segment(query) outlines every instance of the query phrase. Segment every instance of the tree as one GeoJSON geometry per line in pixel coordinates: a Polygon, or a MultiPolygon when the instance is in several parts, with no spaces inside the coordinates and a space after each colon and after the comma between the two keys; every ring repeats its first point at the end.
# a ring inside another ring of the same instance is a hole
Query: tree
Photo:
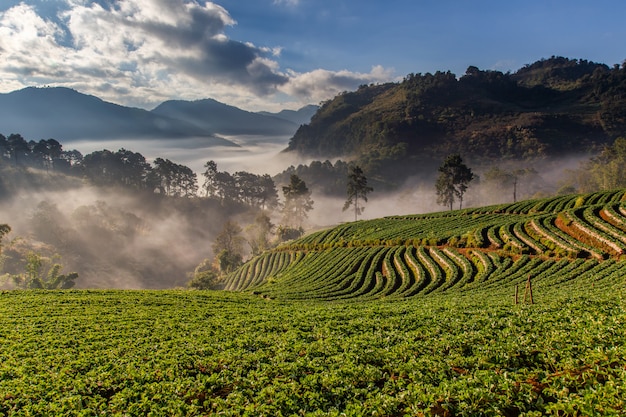
{"type": "Polygon", "coordinates": [[[241,265],[243,258],[243,246],[245,239],[241,236],[242,228],[236,223],[229,220],[225,224],[221,232],[218,234],[212,247],[216,262],[220,272],[227,274],[241,265]]]}
{"type": "Polygon", "coordinates": [[[258,255],[270,248],[270,236],[274,227],[269,216],[265,212],[260,212],[255,219],[254,223],[246,228],[247,241],[254,256],[258,255]]]}
{"type": "Polygon", "coordinates": [[[205,259],[201,264],[196,267],[190,281],[188,282],[187,287],[198,290],[218,289],[219,285],[219,276],[217,272],[213,267],[209,259],[205,259]]]}
{"type": "Polygon", "coordinates": [[[496,166],[483,173],[486,181],[495,184],[497,192],[501,193],[505,189],[512,188],[512,194],[513,202],[517,202],[518,192],[518,185],[521,178],[526,176],[538,174],[533,168],[526,168],[510,170],[503,170],[496,166]]]}
{"type": "Polygon", "coordinates": [[[9,143],[7,139],[4,135],[0,134],[0,161],[3,159],[10,159],[11,156],[10,151],[9,143]]]}
{"type": "Polygon", "coordinates": [[[313,208],[313,201],[310,197],[311,193],[304,182],[297,175],[293,174],[291,175],[289,185],[282,187],[283,194],[285,199],[283,210],[284,221],[295,228],[301,228],[304,221],[307,217],[307,213],[313,208]]]}
{"type": "Polygon", "coordinates": [[[207,197],[211,196],[215,196],[218,194],[218,190],[217,177],[218,171],[216,162],[212,160],[208,160],[204,165],[205,170],[202,175],[205,179],[202,188],[204,190],[207,197]]]}
{"type": "Polygon", "coordinates": [[[149,185],[155,189],[158,189],[161,194],[179,197],[181,196],[188,197],[196,195],[197,191],[197,176],[189,167],[177,164],[168,159],[156,158],[154,162],[154,166],[151,171],[149,177],[149,185]]]}
{"type": "Polygon", "coordinates": [[[7,142],[10,156],[14,161],[15,165],[22,164],[30,155],[31,151],[27,141],[19,134],[12,134],[7,138],[7,142]]]}
{"type": "Polygon", "coordinates": [[[54,139],[43,140],[33,144],[31,152],[33,160],[38,166],[46,169],[47,172],[50,169],[54,168],[54,162],[59,159],[63,151],[60,143],[54,139]]]}
{"type": "Polygon", "coordinates": [[[221,201],[223,205],[227,202],[238,201],[239,194],[234,177],[228,172],[224,171],[225,172],[217,172],[215,177],[216,189],[216,195],[221,201]]]}
{"type": "Polygon", "coordinates": [[[11,230],[10,226],[6,224],[0,224],[0,255],[2,251],[2,240],[4,236],[8,234],[11,230]]]}
{"type": "Polygon", "coordinates": [[[362,214],[364,207],[359,205],[359,199],[360,199],[367,203],[367,194],[373,191],[373,188],[367,185],[367,180],[361,168],[357,165],[351,167],[348,177],[347,192],[347,199],[342,210],[345,211],[353,205],[354,207],[355,222],[358,215],[362,214]]]}
{"type": "Polygon", "coordinates": [[[116,176],[116,166],[114,153],[106,149],[99,151],[95,151],[89,154],[85,155],[81,163],[81,167],[86,177],[95,184],[100,185],[110,185],[114,184],[116,176]]]}
{"type": "Polygon", "coordinates": [[[75,149],[74,150],[62,151],[58,160],[54,164],[56,170],[68,173],[76,167],[80,165],[83,161],[83,157],[82,153],[75,149]]]}
{"type": "Polygon", "coordinates": [[[591,192],[626,187],[626,138],[620,137],[614,141],[613,145],[607,146],[602,150],[598,156],[592,158],[582,165],[581,169],[576,172],[577,181],[582,192],[591,192]]]}
{"type": "Polygon", "coordinates": [[[125,186],[137,189],[142,189],[146,187],[146,180],[151,168],[149,163],[147,163],[145,158],[142,154],[134,152],[121,148],[114,154],[117,168],[117,181],[125,186]]]}
{"type": "Polygon", "coordinates": [[[258,202],[261,209],[271,209],[275,208],[278,204],[278,194],[275,183],[272,178],[269,174],[265,174],[258,178],[258,185],[259,189],[258,198],[258,202]]]}
{"type": "Polygon", "coordinates": [[[452,211],[454,202],[458,199],[460,210],[462,207],[463,197],[468,187],[468,184],[474,179],[474,175],[471,170],[463,162],[459,154],[452,154],[447,157],[444,162],[439,168],[439,176],[436,181],[437,203],[449,207],[452,211]]]}
{"type": "Polygon", "coordinates": [[[57,263],[51,264],[51,261],[34,252],[29,252],[26,257],[26,272],[24,273],[11,276],[14,283],[18,288],[27,289],[67,289],[71,288],[75,285],[75,281],[78,277],[78,273],[74,272],[67,274],[61,274],[62,266],[57,263]]]}
{"type": "Polygon", "coordinates": [[[276,230],[276,235],[279,242],[284,242],[290,240],[296,239],[300,237],[304,234],[304,229],[301,227],[297,228],[287,227],[289,226],[280,225],[276,230]]]}

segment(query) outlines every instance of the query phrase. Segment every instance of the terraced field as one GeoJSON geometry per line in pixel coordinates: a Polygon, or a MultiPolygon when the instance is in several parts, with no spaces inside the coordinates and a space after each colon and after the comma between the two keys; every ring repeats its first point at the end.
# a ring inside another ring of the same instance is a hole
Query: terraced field
{"type": "Polygon", "coordinates": [[[332,300],[394,298],[400,299],[450,291],[465,292],[478,287],[492,291],[510,289],[525,282],[529,278],[541,285],[565,284],[571,280],[592,285],[607,274],[620,273],[626,268],[626,201],[625,189],[584,195],[572,195],[457,211],[408,216],[397,216],[368,221],[356,222],[317,232],[279,247],[251,260],[228,277],[225,283],[225,290],[251,292],[268,298],[332,300]]]}

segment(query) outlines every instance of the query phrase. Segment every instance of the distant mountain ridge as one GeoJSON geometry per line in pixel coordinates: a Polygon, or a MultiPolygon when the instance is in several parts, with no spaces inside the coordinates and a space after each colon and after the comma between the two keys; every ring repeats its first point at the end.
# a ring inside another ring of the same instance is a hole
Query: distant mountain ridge
{"type": "Polygon", "coordinates": [[[262,111],[257,113],[264,115],[276,117],[290,121],[294,123],[299,126],[300,125],[309,123],[311,119],[319,108],[319,106],[313,105],[308,105],[298,110],[283,110],[277,113],[274,113],[262,111]]]}
{"type": "Polygon", "coordinates": [[[372,167],[381,166],[381,161],[420,161],[437,160],[447,154],[460,152],[469,159],[497,159],[542,157],[584,152],[612,142],[617,136],[626,136],[626,64],[610,68],[606,65],[583,60],[553,57],[526,66],[512,74],[469,67],[464,75],[458,78],[448,71],[431,74],[409,74],[402,82],[363,86],[356,91],[343,93],[324,103],[308,124],[301,126],[291,140],[287,149],[308,157],[325,158],[344,156],[355,158],[372,167]]]}
{"type": "Polygon", "coordinates": [[[180,120],[210,132],[227,135],[291,135],[297,130],[298,125],[286,119],[242,110],[236,107],[224,104],[212,99],[205,99],[193,101],[172,100],[164,102],[151,111],[155,114],[180,120]]]}
{"type": "Polygon", "coordinates": [[[203,144],[237,146],[219,135],[269,135],[292,136],[299,125],[285,118],[248,112],[210,99],[194,101],[168,101],[158,106],[152,111],[136,108],[127,107],[104,101],[97,97],[62,87],[51,87],[41,88],[29,87],[24,89],[0,95],[0,133],[6,135],[18,133],[28,140],[53,138],[62,142],[74,140],[135,139],[163,139],[204,138],[203,144]]]}

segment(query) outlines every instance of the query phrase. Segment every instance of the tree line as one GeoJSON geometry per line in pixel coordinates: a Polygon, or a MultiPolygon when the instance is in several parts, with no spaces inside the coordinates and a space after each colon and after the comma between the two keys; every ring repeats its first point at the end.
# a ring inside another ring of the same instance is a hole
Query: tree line
{"type": "MultiPolygon", "coordinates": [[[[247,254],[256,255],[278,243],[299,237],[304,233],[308,216],[314,205],[311,191],[305,182],[295,173],[291,174],[286,184],[282,186],[282,202],[274,179],[268,174],[260,175],[243,171],[231,173],[219,170],[216,161],[208,160],[201,175],[202,182],[199,186],[196,173],[188,167],[160,157],[151,163],[140,153],[122,148],[116,151],[104,150],[95,151],[84,156],[77,150],[65,151],[61,143],[54,139],[43,139],[38,142],[25,140],[20,134],[12,134],[7,137],[0,135],[0,167],[33,168],[80,178],[98,187],[113,187],[133,192],[138,191],[166,197],[212,201],[231,214],[242,213],[241,207],[248,207],[251,213],[257,213],[254,223],[243,227],[232,221],[227,221],[213,244],[213,258],[202,263],[194,274],[209,272],[218,276],[228,273],[241,264],[247,254]],[[272,224],[272,218],[281,220],[279,225],[272,224]]],[[[73,284],[77,277],[75,273],[66,275],[60,274],[60,268],[38,253],[24,252],[22,261],[18,262],[27,272],[23,274],[11,274],[14,285],[23,288],[65,288],[73,284]]],[[[362,212],[366,196],[373,189],[367,186],[367,180],[359,167],[345,165],[345,170],[353,173],[348,185],[346,207],[355,206],[355,221],[362,212]]],[[[54,222],[36,223],[33,216],[32,227],[47,231],[54,222]]],[[[13,264],[10,269],[17,266],[13,247],[10,255],[13,264]]],[[[46,241],[55,242],[56,232],[52,237],[41,236],[46,241]]],[[[74,219],[83,219],[82,211],[73,214],[74,219]]],[[[7,224],[2,230],[3,236],[10,232],[10,228],[7,224]]],[[[4,281],[10,277],[5,274],[4,281]]]]}

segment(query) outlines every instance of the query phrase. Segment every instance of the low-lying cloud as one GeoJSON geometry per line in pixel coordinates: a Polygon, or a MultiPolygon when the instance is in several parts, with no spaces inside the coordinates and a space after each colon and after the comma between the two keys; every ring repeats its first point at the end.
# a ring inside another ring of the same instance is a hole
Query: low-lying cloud
{"type": "MultiPolygon", "coordinates": [[[[209,92],[212,98],[257,110],[267,107],[265,97],[290,95],[286,102],[295,107],[330,98],[339,92],[354,89],[357,85],[389,81],[392,77],[391,71],[377,66],[367,73],[318,69],[310,72],[297,72],[280,66],[281,45],[256,45],[252,42],[230,39],[224,31],[237,23],[227,10],[215,3],[190,0],[123,0],[107,2],[66,0],[53,16],[41,14],[33,5],[21,3],[0,13],[0,83],[5,93],[28,86],[50,85],[63,86],[99,96],[108,101],[148,108],[168,99],[177,98],[190,100],[204,98],[209,92]]],[[[281,3],[292,5],[297,2],[290,1],[281,3]]]]}

